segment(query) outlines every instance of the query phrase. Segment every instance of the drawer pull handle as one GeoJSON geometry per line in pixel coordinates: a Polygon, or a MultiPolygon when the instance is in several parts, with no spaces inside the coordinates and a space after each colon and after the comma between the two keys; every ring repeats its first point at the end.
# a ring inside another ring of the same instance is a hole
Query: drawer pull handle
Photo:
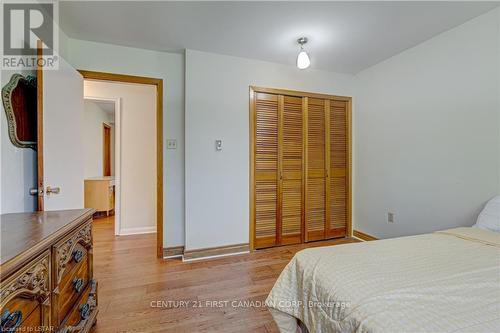
{"type": "Polygon", "coordinates": [[[75,278],[73,281],[73,286],[76,293],[80,293],[82,291],[84,284],[84,280],[81,278],[75,278]]]}
{"type": "Polygon", "coordinates": [[[22,319],[22,312],[20,311],[15,311],[11,313],[10,312],[9,310],[5,310],[1,317],[1,332],[4,333],[11,332],[15,332],[18,327],[20,326],[22,319]]]}
{"type": "Polygon", "coordinates": [[[81,320],[84,320],[88,318],[90,314],[91,310],[90,304],[86,303],[80,306],[80,312],[81,320]]]}
{"type": "Polygon", "coordinates": [[[73,250],[72,256],[75,262],[78,263],[83,259],[84,255],[83,251],[79,250],[75,250],[74,252],[73,250]]]}

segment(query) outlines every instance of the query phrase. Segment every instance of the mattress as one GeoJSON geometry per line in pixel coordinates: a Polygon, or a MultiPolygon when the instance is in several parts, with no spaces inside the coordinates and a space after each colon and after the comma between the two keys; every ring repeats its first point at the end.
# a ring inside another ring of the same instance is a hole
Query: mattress
{"type": "Polygon", "coordinates": [[[311,333],[354,332],[500,332],[500,234],[475,228],[457,228],[428,234],[375,241],[307,249],[297,253],[283,271],[269,295],[266,302],[282,333],[299,333],[298,320],[311,333]]]}

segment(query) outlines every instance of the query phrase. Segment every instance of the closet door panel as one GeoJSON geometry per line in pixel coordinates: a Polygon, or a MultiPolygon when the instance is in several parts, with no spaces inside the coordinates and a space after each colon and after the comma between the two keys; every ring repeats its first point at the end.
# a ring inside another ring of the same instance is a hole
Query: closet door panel
{"type": "Polygon", "coordinates": [[[326,209],[326,181],[325,176],[326,164],[325,166],[326,158],[325,117],[325,101],[321,99],[308,98],[307,103],[307,167],[306,174],[307,182],[306,199],[305,226],[307,234],[306,240],[311,241],[325,238],[326,209]]]}
{"type": "Polygon", "coordinates": [[[285,96],[283,97],[283,108],[280,127],[282,132],[281,149],[282,158],[281,165],[281,191],[282,195],[281,218],[281,245],[293,244],[302,242],[303,196],[303,184],[302,180],[303,176],[303,125],[302,98],[285,96]]]}
{"type": "Polygon", "coordinates": [[[329,205],[330,215],[328,233],[328,237],[340,237],[346,235],[348,214],[348,179],[347,175],[348,167],[348,135],[347,130],[348,126],[347,109],[347,102],[332,100],[330,103],[330,161],[329,169],[330,175],[330,200],[329,205]]]}
{"type": "Polygon", "coordinates": [[[257,93],[255,97],[255,207],[255,235],[254,244],[255,248],[261,248],[275,246],[277,240],[276,236],[277,230],[276,228],[278,216],[277,206],[278,200],[278,96],[270,94],[257,93]]]}

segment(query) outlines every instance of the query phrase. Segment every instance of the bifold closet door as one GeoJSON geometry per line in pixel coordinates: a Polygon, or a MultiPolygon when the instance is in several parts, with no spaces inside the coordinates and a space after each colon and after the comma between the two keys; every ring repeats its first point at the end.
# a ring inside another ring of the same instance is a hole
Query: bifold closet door
{"type": "Polygon", "coordinates": [[[254,186],[255,200],[255,231],[254,244],[255,248],[263,248],[277,245],[278,199],[278,96],[272,94],[256,93],[254,97],[255,109],[254,119],[255,129],[254,137],[255,147],[255,167],[254,174],[255,182],[254,186]]]}
{"type": "Polygon", "coordinates": [[[329,114],[329,143],[330,147],[329,152],[329,186],[330,190],[329,199],[329,216],[327,236],[328,238],[345,236],[347,234],[348,214],[348,190],[349,192],[348,179],[349,166],[348,157],[348,105],[346,101],[331,100],[328,110],[329,114]]]}
{"type": "Polygon", "coordinates": [[[317,98],[266,92],[253,92],[252,110],[253,132],[253,198],[253,248],[263,248],[346,236],[349,231],[349,142],[349,98],[317,98]]]}
{"type": "Polygon", "coordinates": [[[280,168],[281,172],[280,181],[280,222],[281,231],[278,235],[280,245],[302,243],[303,213],[303,124],[302,98],[298,97],[284,96],[280,96],[280,129],[279,133],[280,141],[279,147],[280,155],[280,168]]]}
{"type": "Polygon", "coordinates": [[[326,239],[327,207],[327,191],[326,166],[327,159],[326,114],[325,109],[326,103],[324,99],[306,98],[306,119],[307,123],[306,150],[306,183],[305,206],[305,240],[310,241],[326,239]]]}

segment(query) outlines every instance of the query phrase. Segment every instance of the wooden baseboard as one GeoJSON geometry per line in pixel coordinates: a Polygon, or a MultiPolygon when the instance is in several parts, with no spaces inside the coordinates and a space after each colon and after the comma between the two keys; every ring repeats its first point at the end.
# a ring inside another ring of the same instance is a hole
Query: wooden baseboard
{"type": "Polygon", "coordinates": [[[163,258],[178,257],[183,255],[184,253],[184,246],[177,246],[173,247],[163,248],[163,258]]]}
{"type": "Polygon", "coordinates": [[[184,257],[183,255],[184,260],[189,260],[202,259],[206,257],[210,257],[228,255],[244,252],[249,252],[249,243],[244,244],[240,244],[225,246],[209,248],[192,250],[188,250],[184,251],[184,257]]]}
{"type": "Polygon", "coordinates": [[[368,241],[379,240],[375,237],[357,230],[353,230],[353,236],[360,239],[366,241],[368,241]]]}

